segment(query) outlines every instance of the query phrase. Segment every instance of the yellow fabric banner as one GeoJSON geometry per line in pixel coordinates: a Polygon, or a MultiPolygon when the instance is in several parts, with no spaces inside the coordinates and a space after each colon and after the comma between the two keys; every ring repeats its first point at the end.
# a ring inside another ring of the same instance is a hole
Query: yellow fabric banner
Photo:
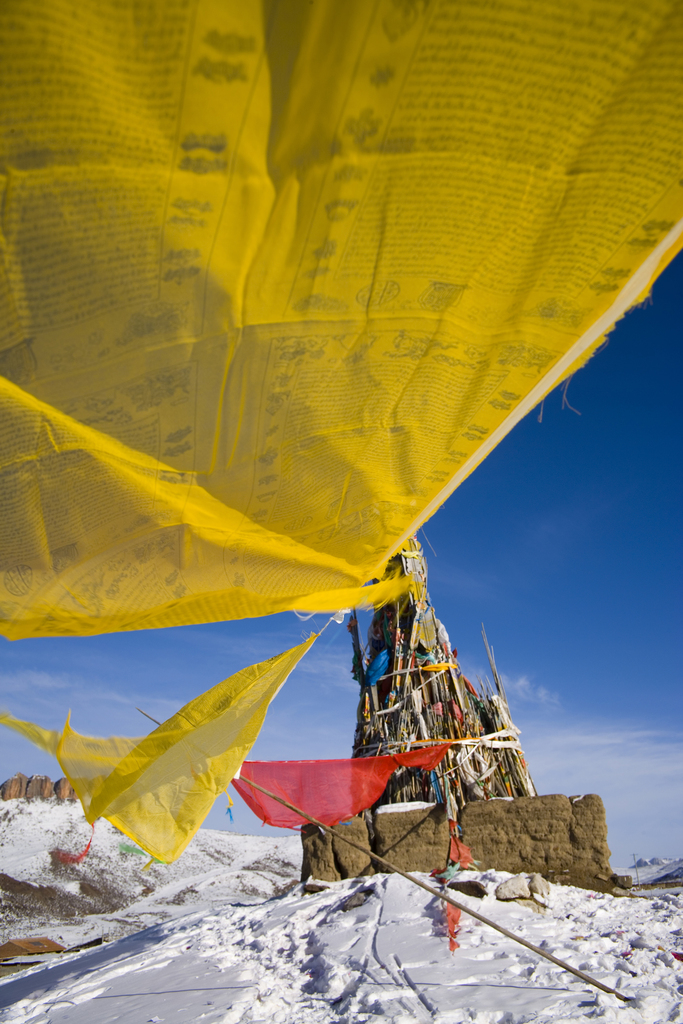
{"type": "Polygon", "coordinates": [[[386,600],[394,582],[373,593],[359,590],[533,405],[589,356],[619,316],[641,297],[682,244],[683,5],[673,0],[580,0],[568,5],[512,0],[346,0],[262,0],[175,0],[141,5],[133,0],[6,0],[1,9],[4,130],[1,153],[0,368],[0,623],[9,638],[154,627],[266,614],[288,608],[331,610],[368,598],[386,600]]]}
{"type": "Polygon", "coordinates": [[[62,736],[0,712],[0,723],[13,729],[55,756],[79,797],[89,823],[103,816],[154,857],[167,863],[177,859],[187,846],[211,808],[217,796],[224,791],[250,751],[263,724],[269,704],[296,665],[317,638],[315,634],[300,645],[259,664],[244,669],[194,699],[145,738],[112,737],[105,739],[82,736],[71,729],[68,718],[62,736]]]}
{"type": "Polygon", "coordinates": [[[0,709],[0,724],[11,728],[22,735],[36,746],[50,754],[56,757],[61,734],[54,730],[47,730],[30,722],[18,719],[0,709]]]}

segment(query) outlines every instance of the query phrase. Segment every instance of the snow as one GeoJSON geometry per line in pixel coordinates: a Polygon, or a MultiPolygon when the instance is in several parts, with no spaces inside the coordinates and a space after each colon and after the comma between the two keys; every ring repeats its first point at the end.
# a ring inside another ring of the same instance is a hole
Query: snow
{"type": "MultiPolygon", "coordinates": [[[[306,895],[300,883],[284,891],[298,871],[299,837],[278,839],[202,832],[176,865],[141,871],[143,858],[119,853],[121,837],[100,821],[91,853],[64,881],[72,884],[85,877],[97,879],[107,861],[117,893],[126,889],[132,902],[116,913],[95,913],[100,927],[113,927],[120,918],[124,931],[158,913],[155,924],[88,951],[54,957],[51,963],[0,981],[0,1023],[7,1024],[57,1024],[169,1022],[316,1024],[378,1021],[495,1024],[612,1022],[647,1024],[683,1022],[683,965],[671,953],[683,951],[683,899],[680,892],[620,898],[552,884],[546,912],[495,900],[494,888],[511,875],[501,872],[463,872],[460,878],[482,880],[489,893],[483,901],[457,894],[458,900],[634,999],[627,1005],[594,989],[484,925],[463,914],[456,952],[450,954],[443,903],[399,876],[383,874],[331,884],[321,893],[306,895]],[[192,888],[196,903],[169,902],[192,888]],[[360,906],[343,907],[353,892],[366,897],[360,906]],[[139,894],[145,883],[155,885],[154,894],[139,894]]],[[[17,803],[2,823],[0,870],[17,878],[56,886],[49,848],[68,845],[59,827],[71,822],[71,850],[84,847],[90,829],[71,809],[17,803]]],[[[86,918],[69,926],[75,931],[88,925],[86,918]]]]}
{"type": "Polygon", "coordinates": [[[375,813],[397,813],[421,810],[427,810],[436,806],[433,802],[415,801],[396,804],[387,804],[379,807],[375,813]]]}

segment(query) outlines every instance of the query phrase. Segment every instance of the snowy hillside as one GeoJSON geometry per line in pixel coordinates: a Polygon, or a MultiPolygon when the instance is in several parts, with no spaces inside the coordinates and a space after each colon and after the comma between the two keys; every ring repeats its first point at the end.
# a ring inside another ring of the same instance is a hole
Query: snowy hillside
{"type": "Polygon", "coordinates": [[[169,865],[155,864],[143,871],[149,860],[131,841],[103,819],[97,821],[91,850],[80,865],[64,865],[50,853],[56,848],[77,853],[84,849],[92,832],[78,802],[9,800],[0,805],[0,942],[16,934],[46,934],[68,947],[102,936],[114,939],[194,909],[211,909],[215,904],[227,902],[253,903],[274,896],[299,880],[301,867],[301,842],[298,834],[277,839],[201,829],[179,861],[169,865]]]}
{"type": "Polygon", "coordinates": [[[640,884],[648,884],[672,882],[679,880],[683,881],[683,859],[654,857],[650,859],[638,859],[628,870],[640,884]]]}

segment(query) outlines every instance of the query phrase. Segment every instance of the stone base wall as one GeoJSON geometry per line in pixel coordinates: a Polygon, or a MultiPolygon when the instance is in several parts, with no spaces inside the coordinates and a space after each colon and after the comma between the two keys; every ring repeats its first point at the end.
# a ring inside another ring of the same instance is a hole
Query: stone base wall
{"type": "Polygon", "coordinates": [[[333,881],[375,874],[375,869],[370,858],[341,840],[336,838],[336,834],[342,832],[355,841],[367,847],[371,847],[367,825],[363,816],[357,816],[350,823],[334,826],[334,835],[322,833],[318,826],[310,824],[304,826],[301,831],[303,850],[302,873],[302,881],[306,881],[309,877],[327,881],[333,881]]]}
{"type": "MultiPolygon", "coordinates": [[[[469,803],[462,814],[463,841],[470,847],[481,871],[492,868],[513,873],[540,874],[551,881],[607,892],[613,892],[615,883],[611,867],[604,805],[598,795],[569,798],[560,794],[507,801],[497,800],[469,803]]],[[[449,846],[449,828],[443,804],[430,809],[379,813],[373,816],[370,836],[365,818],[359,815],[351,824],[335,826],[335,834],[343,832],[404,870],[426,872],[445,867],[449,846]]],[[[306,826],[302,831],[303,850],[302,881],[312,877],[325,882],[371,874],[378,868],[365,856],[334,836],[322,835],[317,826],[306,826]]]]}
{"type": "Polygon", "coordinates": [[[403,871],[429,872],[446,867],[450,841],[450,835],[448,819],[443,804],[438,804],[430,809],[399,812],[384,812],[375,814],[373,819],[374,833],[373,852],[385,857],[403,871]]]}
{"type": "Polygon", "coordinates": [[[463,840],[470,848],[481,869],[494,868],[514,873],[539,873],[550,881],[575,885],[600,891],[611,892],[614,886],[607,837],[607,828],[604,804],[599,796],[593,794],[580,797],[555,795],[471,803],[466,806],[462,815],[463,840]]]}
{"type": "Polygon", "coordinates": [[[437,805],[433,808],[393,813],[383,812],[372,816],[372,838],[365,817],[360,815],[346,825],[335,825],[334,836],[323,834],[317,826],[309,825],[302,829],[303,858],[302,869],[302,882],[311,877],[319,880],[332,881],[374,874],[376,870],[383,870],[366,856],[336,837],[340,832],[387,858],[402,870],[426,872],[445,867],[449,848],[449,825],[443,805],[437,805]]]}

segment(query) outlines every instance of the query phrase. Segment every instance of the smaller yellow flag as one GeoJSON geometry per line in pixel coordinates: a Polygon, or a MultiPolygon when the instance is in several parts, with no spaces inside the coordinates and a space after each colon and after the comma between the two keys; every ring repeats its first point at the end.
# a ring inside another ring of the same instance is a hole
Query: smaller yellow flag
{"type": "Polygon", "coordinates": [[[54,730],[47,730],[30,722],[17,719],[5,711],[0,710],[0,724],[7,726],[22,735],[36,746],[55,756],[60,739],[60,734],[54,730]]]}
{"type": "Polygon", "coordinates": [[[316,639],[316,633],[300,645],[263,662],[244,669],[195,698],[145,738],[112,737],[105,739],[82,736],[72,729],[68,718],[62,736],[0,711],[0,723],[14,729],[35,744],[55,755],[83,805],[87,820],[92,823],[102,815],[156,859],[170,863],[180,856],[202,823],[217,796],[223,792],[247,756],[262,727],[270,703],[296,665],[316,639]]]}

